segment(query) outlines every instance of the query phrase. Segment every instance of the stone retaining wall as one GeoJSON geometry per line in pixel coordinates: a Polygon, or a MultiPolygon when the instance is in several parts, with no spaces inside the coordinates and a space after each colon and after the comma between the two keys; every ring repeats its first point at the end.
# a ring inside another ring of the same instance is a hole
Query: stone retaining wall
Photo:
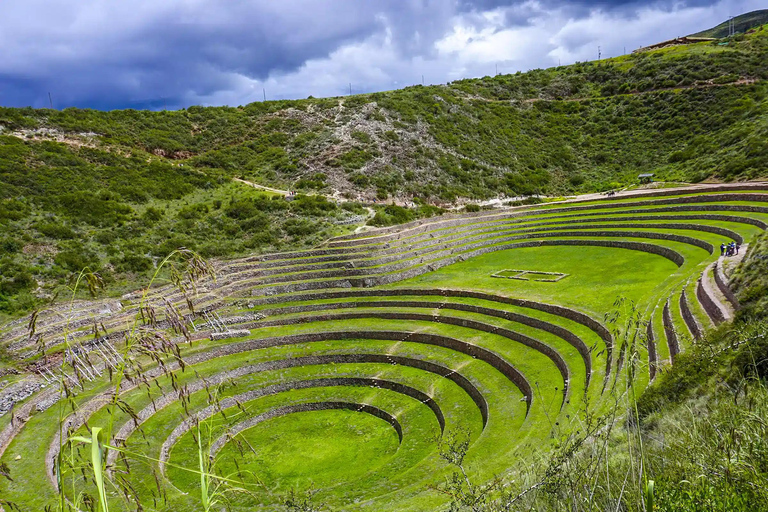
{"type": "Polygon", "coordinates": [[[679,300],[680,313],[691,335],[696,339],[700,339],[702,335],[702,329],[699,325],[698,322],[691,311],[687,299],[685,289],[682,289],[679,300]]]}
{"type": "MultiPolygon", "coordinates": [[[[394,232],[405,231],[414,227],[418,227],[426,223],[431,224],[442,224],[444,220],[480,220],[484,217],[492,217],[500,215],[498,211],[484,211],[472,213],[445,215],[431,222],[423,220],[419,220],[385,228],[380,228],[375,231],[363,233],[354,233],[333,238],[330,242],[342,241],[378,237],[394,232]]],[[[725,185],[721,187],[712,187],[707,189],[671,190],[661,190],[648,193],[626,194],[613,199],[626,199],[662,197],[701,193],[705,194],[715,192],[733,192],[749,190],[766,190],[766,185],[756,185],[745,184],[741,185],[725,185]]],[[[551,209],[535,208],[529,207],[523,211],[517,212],[506,211],[507,214],[517,214],[538,215],[558,210],[566,210],[570,208],[551,209]]],[[[574,201],[567,204],[575,204],[574,208],[586,208],[581,202],[590,202],[586,207],[601,204],[595,200],[586,200],[584,201],[574,201]]],[[[622,203],[610,203],[621,207],[622,203]]],[[[604,202],[601,206],[608,206],[604,202]]],[[[724,194],[711,194],[715,195],[726,195],[724,194]]],[[[687,199],[682,197],[680,199],[687,199]]]]}
{"type": "MultiPolygon", "coordinates": [[[[567,307],[479,292],[461,290],[418,288],[416,289],[361,290],[338,291],[298,294],[289,299],[293,301],[304,301],[330,299],[361,297],[412,296],[423,296],[427,295],[460,298],[468,298],[479,299],[542,311],[557,316],[563,317],[585,326],[597,334],[604,342],[606,349],[606,380],[610,372],[613,346],[613,336],[601,323],[582,313],[567,307]]],[[[258,305],[278,304],[286,301],[286,297],[264,297],[253,301],[258,305]]],[[[584,359],[592,359],[588,351],[584,352],[583,341],[572,340],[584,359]]],[[[547,330],[546,322],[540,325],[530,325],[547,330]]]]}
{"type": "MultiPolygon", "coordinates": [[[[290,405],[277,408],[238,424],[243,431],[263,421],[295,412],[305,412],[336,409],[344,409],[365,412],[388,422],[396,431],[400,442],[402,442],[402,427],[396,418],[385,411],[369,405],[346,402],[332,402],[314,402],[290,405]]],[[[158,464],[161,474],[165,476],[165,466],[169,458],[172,447],[183,435],[194,427],[196,422],[211,416],[219,411],[218,407],[212,406],[207,408],[196,416],[182,421],[170,435],[162,445],[158,464]]],[[[211,446],[212,455],[222,448],[228,438],[219,438],[216,442],[221,444],[211,446]]],[[[241,396],[237,397],[242,401],[250,400],[241,396]]],[[[236,405],[233,402],[230,406],[236,405]]]]}
{"type": "MultiPolygon", "coordinates": [[[[524,229],[520,227],[508,227],[482,231],[474,236],[467,236],[478,232],[474,230],[428,240],[429,244],[420,242],[408,241],[408,245],[400,244],[377,252],[378,258],[358,262],[353,265],[357,268],[379,265],[406,258],[411,258],[430,253],[434,254],[435,249],[448,249],[455,248],[451,252],[479,247],[486,244],[470,242],[488,241],[497,243],[528,238],[534,238],[564,236],[591,236],[584,230],[607,229],[623,229],[632,228],[634,233],[644,233],[634,229],[639,228],[672,229],[684,229],[715,233],[730,237],[737,241],[741,240],[741,236],[736,232],[723,228],[692,224],[617,224],[585,225],[581,222],[582,229],[576,230],[569,230],[561,226],[524,229]],[[461,243],[451,245],[446,242],[455,240],[461,243]],[[546,232],[560,232],[560,234],[546,234],[546,232]],[[384,255],[393,255],[387,258],[380,257],[384,255]],[[511,234],[517,235],[513,236],[501,237],[511,234]],[[408,247],[405,252],[402,247],[408,247]],[[573,234],[582,232],[586,234],[573,234]]],[[[695,238],[685,237],[682,243],[691,243],[708,250],[711,245],[695,238]]],[[[602,236],[616,236],[603,231],[596,233],[602,236]]],[[[660,239],[649,235],[643,237],[660,239]]],[[[579,223],[579,221],[572,221],[567,224],[579,223]]],[[[627,231],[619,231],[615,233],[623,234],[627,231]]]]}
{"type": "Polygon", "coordinates": [[[567,396],[570,377],[569,369],[561,354],[550,346],[540,341],[511,330],[468,319],[439,315],[399,312],[380,312],[360,313],[346,312],[333,314],[322,314],[305,317],[281,319],[248,324],[247,328],[254,329],[276,326],[297,325],[305,323],[328,321],[339,321],[372,318],[390,320],[407,320],[440,323],[468,328],[501,336],[533,349],[547,356],[558,369],[564,381],[563,394],[567,396]]]}
{"type": "Polygon", "coordinates": [[[663,324],[672,362],[674,362],[679,351],[679,343],[676,331],[672,319],[670,309],[670,303],[668,298],[665,304],[663,311],[663,324]]]}
{"type": "Polygon", "coordinates": [[[260,311],[266,316],[300,313],[349,308],[410,308],[441,309],[464,311],[507,320],[525,325],[548,332],[562,339],[571,345],[579,352],[585,365],[586,387],[588,387],[592,373],[590,349],[579,337],[566,329],[546,321],[508,311],[461,303],[443,302],[386,300],[388,301],[369,301],[359,302],[355,301],[291,306],[260,311]]]}
{"type": "MultiPolygon", "coordinates": [[[[222,383],[229,380],[260,372],[315,365],[358,364],[372,363],[404,366],[418,369],[441,376],[457,384],[472,400],[478,408],[482,417],[483,429],[488,423],[488,407],[487,402],[476,386],[460,373],[447,367],[428,361],[409,357],[381,354],[331,354],[299,357],[279,360],[244,366],[186,384],[184,393],[191,394],[222,383]]],[[[136,413],[137,421],[130,419],[122,425],[114,437],[114,442],[121,445],[148,419],[154,414],[179,400],[178,392],[170,392],[153,399],[153,403],[136,413]]],[[[113,465],[119,453],[115,451],[109,451],[107,458],[108,465],[113,465]]],[[[445,426],[443,418],[441,425],[445,426]]]]}
{"type": "MultiPolygon", "coordinates": [[[[221,346],[218,350],[221,356],[227,356],[264,348],[333,340],[340,341],[352,339],[369,339],[417,343],[438,346],[459,352],[480,360],[492,366],[510,380],[525,396],[529,412],[533,396],[532,388],[525,376],[511,364],[494,352],[450,337],[425,333],[414,333],[386,330],[380,331],[332,331],[273,337],[239,342],[221,346]]],[[[195,364],[193,358],[187,358],[188,364],[195,364]]]]}
{"type": "MultiPolygon", "coordinates": [[[[331,288],[370,287],[393,283],[423,274],[469,258],[496,251],[530,247],[551,246],[588,246],[618,248],[642,251],[665,257],[677,265],[682,266],[685,260],[681,254],[669,248],[641,242],[590,240],[569,240],[545,240],[493,245],[413,268],[405,271],[381,275],[371,275],[367,277],[324,281],[312,281],[279,285],[250,289],[250,296],[288,294],[304,291],[331,288]]],[[[247,284],[241,288],[232,290],[233,293],[245,288],[247,284]]]]}
{"type": "MultiPolygon", "coordinates": [[[[527,216],[587,210],[592,210],[674,204],[703,203],[727,201],[745,201],[768,202],[768,194],[748,193],[723,193],[691,196],[663,199],[652,199],[645,201],[628,202],[592,203],[585,205],[567,206],[559,208],[537,209],[531,209],[519,212],[506,212],[506,216],[511,217],[527,216]]],[[[480,212],[449,217],[445,216],[432,222],[428,220],[421,220],[378,230],[374,233],[353,234],[335,238],[329,242],[328,247],[342,247],[361,244],[359,242],[378,243],[409,232],[419,232],[415,228],[431,230],[458,225],[464,223],[481,221],[485,218],[497,218],[505,215],[505,212],[480,212]]],[[[651,194],[644,194],[643,197],[655,197],[651,194]]],[[[684,193],[695,193],[695,191],[684,193]]]]}
{"type": "Polygon", "coordinates": [[[396,417],[380,409],[370,405],[345,402],[315,402],[281,407],[247,420],[234,426],[225,434],[212,443],[210,451],[211,458],[215,457],[222,448],[235,436],[241,432],[255,426],[264,421],[294,413],[341,409],[362,412],[373,416],[388,422],[396,432],[401,444],[403,437],[402,428],[396,417]]]}
{"type": "MultiPolygon", "coordinates": [[[[476,240],[480,240],[498,237],[504,234],[522,234],[553,231],[567,231],[566,225],[578,224],[581,230],[608,229],[641,229],[645,228],[662,229],[683,229],[715,233],[731,238],[742,244],[742,238],[738,233],[724,228],[705,225],[682,223],[651,224],[646,222],[642,224],[615,224],[626,219],[606,218],[599,219],[562,221],[554,219],[549,219],[545,221],[503,225],[496,227],[486,225],[485,229],[473,227],[461,230],[447,229],[440,235],[436,236],[432,233],[397,242],[384,244],[384,248],[375,253],[379,255],[390,254],[405,254],[415,248],[438,247],[447,247],[446,242],[458,240],[464,243],[476,240]],[[607,224],[593,225],[585,224],[600,221],[607,224]],[[535,225],[553,225],[550,227],[536,228],[535,225]],[[407,248],[405,253],[403,247],[407,248]]],[[[641,217],[632,217],[636,220],[647,220],[641,217]]]]}
{"type": "Polygon", "coordinates": [[[698,300],[707,314],[716,326],[725,320],[724,315],[713,299],[707,292],[701,280],[706,279],[706,274],[707,270],[705,270],[704,274],[698,279],[696,292],[698,300]]]}
{"type": "Polygon", "coordinates": [[[727,280],[722,271],[721,265],[717,261],[713,269],[713,274],[716,285],[735,310],[740,309],[740,305],[738,300],[733,292],[728,285],[727,280]]]}
{"type": "MultiPolygon", "coordinates": [[[[345,263],[323,264],[318,267],[310,265],[293,266],[292,270],[299,272],[308,271],[303,275],[289,274],[265,280],[270,284],[275,284],[303,279],[309,280],[320,279],[328,279],[341,276],[366,276],[369,271],[362,268],[344,268],[319,272],[316,268],[360,265],[351,260],[345,263]]],[[[546,228],[551,233],[541,233],[524,236],[519,235],[503,238],[497,238],[491,242],[498,243],[525,238],[540,238],[566,236],[630,236],[625,232],[606,232],[560,231],[553,233],[559,228],[546,228]]],[[[414,260],[406,261],[397,261],[404,256],[417,257],[423,252],[415,251],[385,258],[376,258],[365,262],[366,266],[385,264],[375,270],[386,272],[396,272],[415,264],[414,260]]],[[[249,282],[240,282],[235,280],[254,275],[234,273],[219,280],[216,287],[221,292],[235,292],[253,285],[249,282]]],[[[694,244],[708,251],[711,244],[689,237],[680,237],[680,235],[655,233],[642,235],[638,232],[631,232],[632,236],[677,241],[694,244]]],[[[662,224],[659,228],[695,228],[728,236],[737,240],[741,238],[736,233],[722,228],[684,224],[662,224]]],[[[483,242],[452,249],[448,244],[441,245],[446,249],[428,254],[431,259],[443,257],[457,251],[484,247],[483,242]]],[[[290,289],[270,289],[270,293],[290,293],[290,289]]],[[[399,280],[390,275],[385,278],[387,284],[399,280]]],[[[82,319],[83,326],[91,324],[90,319],[82,319]]],[[[279,271],[275,271],[254,274],[265,276],[279,271]]],[[[607,225],[601,227],[628,227],[625,225],[607,225]]],[[[422,272],[411,272],[407,276],[418,275],[422,272]]],[[[483,239],[489,236],[479,236],[470,239],[483,239]]],[[[351,286],[360,286],[360,283],[350,283],[351,286]]],[[[198,299],[199,303],[206,299],[198,299]]],[[[361,286],[367,286],[364,281],[361,286]]],[[[448,262],[459,261],[452,259],[448,262]]]]}
{"type": "Polygon", "coordinates": [[[647,325],[646,332],[649,366],[649,373],[651,382],[655,379],[658,362],[658,358],[656,350],[656,343],[653,328],[652,316],[647,325]]]}
{"type": "MultiPolygon", "coordinates": [[[[683,256],[671,249],[665,247],[639,242],[591,240],[542,240],[509,244],[502,244],[482,247],[469,252],[436,261],[426,265],[388,274],[337,280],[319,281],[310,281],[286,284],[277,284],[251,290],[251,294],[283,294],[334,287],[370,287],[392,283],[420,275],[468,258],[496,251],[527,247],[573,245],[622,248],[647,252],[663,256],[681,266],[684,261],[683,256]]],[[[651,234],[650,238],[660,238],[678,241],[682,238],[689,238],[668,234],[651,234]]],[[[248,288],[249,284],[243,283],[241,288],[236,286],[219,292],[235,293],[240,289],[248,288]]],[[[330,277],[334,274],[329,271],[318,274],[330,277]]],[[[407,261],[399,264],[392,264],[391,267],[408,265],[407,261]]],[[[634,236],[642,236],[641,234],[632,232],[634,236]]],[[[205,299],[199,299],[195,302],[201,302],[205,299]]]]}

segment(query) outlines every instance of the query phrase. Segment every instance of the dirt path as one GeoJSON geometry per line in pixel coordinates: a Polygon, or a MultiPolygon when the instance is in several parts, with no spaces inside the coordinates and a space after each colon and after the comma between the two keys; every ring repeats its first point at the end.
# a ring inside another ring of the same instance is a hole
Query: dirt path
{"type": "Polygon", "coordinates": [[[285,196],[289,196],[289,191],[277,189],[261,185],[245,180],[238,178],[233,178],[233,180],[250,186],[257,189],[279,194],[285,196]]]}
{"type": "MultiPolygon", "coordinates": [[[[724,183],[698,184],[687,184],[681,183],[679,187],[670,187],[666,188],[656,187],[652,187],[640,189],[628,189],[617,191],[612,196],[608,196],[604,193],[593,193],[580,195],[569,198],[562,201],[554,201],[546,204],[557,204],[595,200],[615,199],[619,199],[627,195],[641,195],[652,194],[661,190],[668,191],[691,191],[691,193],[701,192],[714,187],[722,186],[724,183]]],[[[768,185],[768,183],[760,181],[750,182],[751,183],[768,185]]]]}

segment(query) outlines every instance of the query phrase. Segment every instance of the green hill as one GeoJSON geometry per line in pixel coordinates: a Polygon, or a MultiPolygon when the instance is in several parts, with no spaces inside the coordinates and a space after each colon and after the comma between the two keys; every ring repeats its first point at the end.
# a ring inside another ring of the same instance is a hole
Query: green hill
{"type": "MultiPolygon", "coordinates": [[[[751,29],[755,28],[768,23],[768,9],[754,11],[737,16],[733,20],[735,33],[740,34],[744,33],[751,29]]],[[[730,21],[726,21],[710,29],[706,30],[690,35],[689,37],[724,38],[729,36],[729,31],[730,21]]]]}
{"type": "Polygon", "coordinates": [[[328,237],[354,228],[367,213],[359,203],[400,201],[425,205],[411,211],[390,207],[375,218],[384,225],[437,213],[429,204],[444,206],[461,199],[526,196],[534,194],[563,195],[607,190],[635,184],[639,173],[654,173],[657,180],[697,182],[705,180],[734,181],[767,176],[768,92],[768,30],[742,36],[726,47],[707,42],[573,65],[358,96],[255,103],[239,107],[192,107],[178,111],[110,111],[0,108],[0,312],[26,311],[84,265],[101,271],[114,293],[129,288],[175,246],[191,247],[207,257],[226,257],[314,245],[328,237]],[[342,203],[308,195],[289,203],[273,193],[259,193],[234,178],[281,189],[338,197],[342,203]]]}
{"type": "Polygon", "coordinates": [[[0,109],[0,511],[361,511],[665,511],[768,512],[768,180],[745,182],[768,176],[768,92],[765,68],[768,30],[733,37],[728,45],[706,42],[565,67],[359,96],[165,112],[0,109]],[[443,216],[445,203],[507,195],[504,207],[481,207],[477,202],[443,216]],[[640,172],[652,172],[662,183],[637,186],[640,172]],[[543,197],[621,188],[617,193],[543,197]],[[674,180],[715,182],[697,185],[668,183],[674,180]],[[305,192],[284,197],[281,188],[305,192]]]}

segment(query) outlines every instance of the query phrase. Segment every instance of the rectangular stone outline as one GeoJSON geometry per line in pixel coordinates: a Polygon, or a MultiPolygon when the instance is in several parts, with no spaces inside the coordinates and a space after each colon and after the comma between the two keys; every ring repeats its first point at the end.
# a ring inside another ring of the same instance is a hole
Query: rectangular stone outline
{"type": "Polygon", "coordinates": [[[540,282],[557,282],[568,276],[569,274],[554,272],[550,272],[527,270],[504,269],[492,274],[491,277],[511,279],[540,282]],[[527,274],[536,274],[558,276],[557,278],[551,279],[528,279],[524,276],[527,274]],[[499,275],[503,272],[515,273],[517,274],[513,276],[499,275]]]}

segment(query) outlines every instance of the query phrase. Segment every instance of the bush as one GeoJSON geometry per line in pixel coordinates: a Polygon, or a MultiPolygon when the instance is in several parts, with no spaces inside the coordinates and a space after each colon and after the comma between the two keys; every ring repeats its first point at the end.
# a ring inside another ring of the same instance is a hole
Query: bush
{"type": "Polygon", "coordinates": [[[59,196],[53,200],[58,203],[60,214],[98,227],[105,227],[117,225],[128,218],[133,212],[131,207],[121,202],[118,196],[107,191],[102,191],[96,194],[89,192],[76,192],[59,196]]]}
{"type": "Polygon", "coordinates": [[[388,226],[405,223],[415,219],[417,216],[413,211],[403,207],[395,205],[389,205],[384,208],[377,211],[373,218],[368,223],[369,225],[378,226],[388,226]]]}
{"type": "Polygon", "coordinates": [[[131,253],[126,253],[116,261],[113,262],[115,269],[119,272],[131,272],[138,273],[147,271],[154,267],[151,259],[142,255],[131,253]]]}
{"type": "Polygon", "coordinates": [[[270,229],[270,217],[266,214],[262,212],[257,212],[253,216],[240,221],[239,225],[242,230],[249,233],[256,233],[266,231],[270,229]]]}
{"type": "Polygon", "coordinates": [[[80,245],[75,245],[69,249],[58,253],[54,259],[54,263],[62,268],[71,272],[79,272],[87,268],[93,271],[97,271],[99,264],[99,258],[94,252],[80,245]]]}
{"type": "Polygon", "coordinates": [[[363,143],[370,143],[372,140],[369,134],[365,132],[356,130],[351,132],[351,137],[356,140],[363,143]]]}
{"type": "Polygon", "coordinates": [[[198,203],[182,207],[179,211],[177,215],[179,218],[188,220],[195,219],[199,219],[203,217],[208,214],[209,210],[208,205],[202,203],[198,203]]]}
{"type": "Polygon", "coordinates": [[[49,222],[36,225],[36,229],[42,234],[51,238],[60,239],[73,239],[76,235],[72,229],[65,225],[53,222],[49,222]]]}
{"type": "Polygon", "coordinates": [[[288,235],[297,237],[302,236],[307,236],[317,232],[319,227],[316,223],[310,222],[304,219],[290,219],[283,224],[283,229],[288,235]]]}
{"type": "Polygon", "coordinates": [[[322,216],[337,209],[336,204],[323,196],[311,195],[313,196],[297,195],[294,200],[290,203],[290,207],[291,211],[305,215],[312,216],[322,216]]]}
{"type": "Polygon", "coordinates": [[[0,254],[13,254],[19,252],[23,246],[22,242],[16,239],[10,237],[6,237],[0,240],[0,254]]]}

